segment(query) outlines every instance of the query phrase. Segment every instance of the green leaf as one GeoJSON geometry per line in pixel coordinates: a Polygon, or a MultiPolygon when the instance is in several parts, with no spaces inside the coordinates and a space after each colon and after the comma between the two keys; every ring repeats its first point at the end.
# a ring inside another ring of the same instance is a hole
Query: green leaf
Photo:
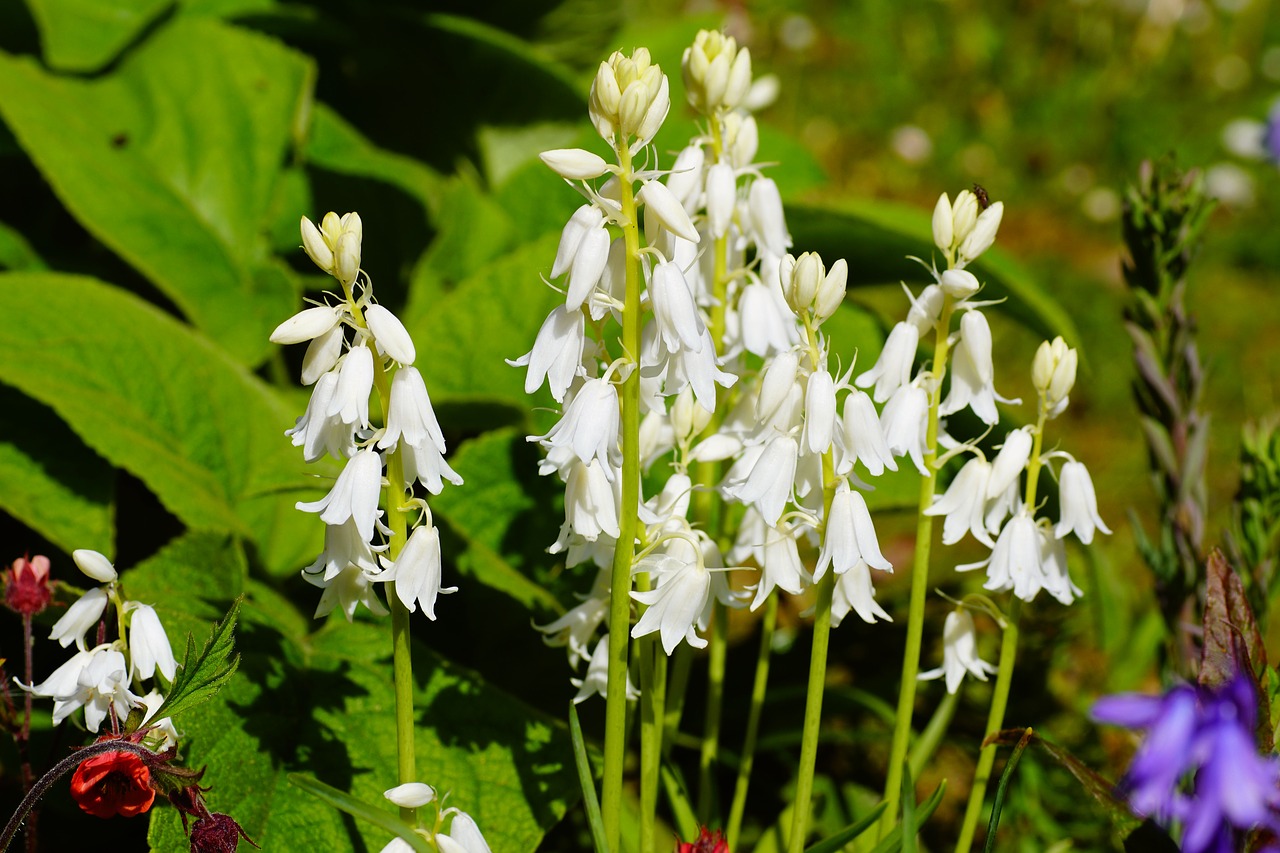
{"type": "Polygon", "coordinates": [[[839,832],[807,848],[805,853],[837,853],[848,844],[876,825],[887,804],[881,803],[871,812],[839,832]]]}
{"type": "Polygon", "coordinates": [[[252,538],[259,558],[274,572],[292,571],[319,552],[322,525],[291,507],[296,499],[313,499],[320,486],[305,475],[306,466],[281,432],[295,420],[267,387],[206,340],[142,300],[93,279],[48,273],[0,273],[8,308],[25,323],[0,325],[0,379],[53,409],[95,452],[141,479],[170,511],[192,528],[234,530],[252,538]]]}
{"type": "Polygon", "coordinates": [[[996,833],[1004,803],[1013,774],[1034,733],[1031,728],[1027,728],[1016,744],[1004,767],[997,788],[988,825],[984,849],[984,853],[994,853],[996,840],[996,833]]]}
{"type": "Polygon", "coordinates": [[[46,63],[57,71],[89,72],[96,71],[113,59],[171,4],[172,0],[26,0],[37,26],[46,63]]]}
{"type": "MultiPolygon", "coordinates": [[[[829,264],[842,257],[849,262],[849,287],[902,282],[920,284],[933,281],[927,270],[907,257],[912,256],[928,260],[937,254],[932,242],[930,213],[879,201],[846,201],[837,208],[790,204],[786,210],[787,222],[794,241],[793,251],[818,251],[829,264]]],[[[1061,335],[1073,346],[1078,346],[1079,334],[1068,312],[1019,266],[997,249],[991,249],[969,268],[984,284],[982,299],[1007,299],[996,307],[1046,339],[1061,335]]]]}
{"type": "Polygon", "coordinates": [[[0,269],[37,271],[47,269],[47,265],[39,256],[20,232],[0,221],[0,269]]]}
{"type": "Polygon", "coordinates": [[[439,209],[444,180],[437,172],[414,158],[381,149],[363,135],[327,104],[318,102],[314,105],[311,124],[303,154],[310,164],[339,174],[375,179],[397,187],[421,203],[426,211],[435,214],[439,209]]]}
{"type": "Polygon", "coordinates": [[[234,633],[241,599],[237,598],[224,618],[216,624],[198,656],[195,655],[195,638],[189,634],[182,663],[163,705],[157,713],[157,718],[176,717],[207,702],[219,693],[235,673],[241,659],[235,654],[234,633]]]}
{"type": "Polygon", "coordinates": [[[577,772],[584,801],[584,806],[596,853],[609,853],[608,846],[595,784],[595,775],[591,767],[582,732],[576,704],[569,703],[569,725],[577,772]]]}
{"type": "Polygon", "coordinates": [[[270,255],[266,237],[270,206],[285,156],[306,117],[314,71],[310,60],[270,39],[209,20],[178,18],[127,57],[116,73],[90,81],[52,76],[30,61],[0,53],[0,114],[68,210],[94,236],[143,274],[193,322],[246,364],[258,364],[269,351],[268,333],[294,310],[298,288],[287,268],[270,255]]]}
{"type": "MultiPolygon", "coordinates": [[[[365,823],[355,823],[289,782],[289,773],[303,773],[365,802],[380,802],[384,790],[397,784],[397,754],[388,624],[333,619],[310,637],[292,638],[278,626],[295,621],[298,614],[278,600],[258,601],[256,594],[243,605],[237,646],[242,658],[240,669],[224,691],[185,721],[184,753],[191,767],[207,766],[202,784],[211,785],[209,807],[234,816],[266,853],[305,850],[378,850],[389,840],[387,833],[365,823]]],[[[414,650],[415,741],[420,778],[476,820],[493,851],[533,853],[546,829],[559,820],[578,795],[568,732],[552,721],[416,644],[414,650]]],[[[177,853],[190,847],[175,810],[155,809],[148,839],[154,851],[177,853]]]]}
{"type": "MultiPolygon", "coordinates": [[[[936,810],[945,793],[946,783],[944,779],[928,800],[916,808],[911,824],[915,828],[912,837],[916,835],[936,810]]],[[[886,837],[873,849],[871,853],[896,853],[903,848],[903,838],[901,834],[894,833],[886,837]]]]}
{"type": "Polygon", "coordinates": [[[1273,733],[1270,726],[1271,712],[1268,695],[1261,682],[1267,668],[1267,657],[1264,641],[1241,580],[1219,549],[1213,549],[1206,564],[1205,606],[1203,620],[1204,635],[1199,676],[1199,684],[1212,689],[1221,689],[1243,671],[1252,683],[1258,705],[1258,736],[1263,752],[1270,752],[1273,744],[1273,733]]]}
{"type": "Polygon", "coordinates": [[[556,520],[547,523],[547,513],[537,511],[551,504],[556,488],[550,481],[537,475],[537,451],[514,428],[490,432],[463,444],[449,462],[464,479],[465,488],[447,490],[432,500],[432,509],[464,543],[467,549],[457,556],[458,567],[486,585],[507,594],[532,610],[536,605],[559,613],[561,608],[555,596],[526,573],[533,559],[543,559],[556,520]]]}
{"type": "Polygon", "coordinates": [[[114,473],[110,466],[82,442],[52,411],[7,386],[0,385],[0,483],[0,508],[66,552],[87,547],[110,556],[114,553],[114,473]]]}
{"type": "Polygon", "coordinates": [[[389,812],[357,799],[335,788],[303,774],[292,773],[287,776],[290,783],[336,808],[402,839],[420,853],[434,853],[436,848],[424,838],[416,833],[396,816],[389,812]]]}
{"type": "Polygon", "coordinates": [[[699,824],[692,805],[685,782],[676,769],[664,762],[660,768],[660,776],[665,794],[670,805],[677,833],[680,837],[693,839],[699,836],[699,824]]]}

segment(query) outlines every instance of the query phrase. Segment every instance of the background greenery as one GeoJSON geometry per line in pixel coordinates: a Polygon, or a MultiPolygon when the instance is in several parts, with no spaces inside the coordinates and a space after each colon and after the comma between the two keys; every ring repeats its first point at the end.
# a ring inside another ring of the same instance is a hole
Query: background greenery
{"type": "MultiPolygon", "coordinates": [[[[1228,121],[1265,116],[1280,80],[1280,24],[1267,0],[1173,3],[1103,2],[630,3],[583,0],[485,3],[287,3],[264,0],[0,0],[0,525],[9,555],[50,553],[56,577],[78,585],[68,552],[90,546],[115,558],[130,597],[155,603],[176,645],[189,629],[200,639],[235,595],[248,593],[239,641],[245,662],[228,691],[185,725],[189,760],[208,764],[212,806],[235,815],[266,849],[378,849],[386,840],[289,786],[284,775],[301,770],[372,800],[393,778],[386,625],[311,621],[316,594],[297,574],[321,547],[321,525],[291,507],[320,489],[282,433],[306,404],[295,353],[268,345],[269,330],[325,285],[298,247],[298,216],[359,210],[365,223],[364,259],[381,299],[406,320],[465,486],[435,500],[459,594],[442,602],[437,623],[416,618],[423,776],[476,817],[495,851],[586,850],[563,719],[570,689],[562,651],[543,647],[528,624],[547,621],[591,580],[566,574],[544,550],[560,521],[555,484],[536,477],[536,452],[521,437],[546,423],[550,396],[524,397],[521,374],[501,362],[526,351],[556,294],[540,284],[576,196],[535,160],[545,147],[598,146],[586,121],[585,96],[594,65],[614,48],[647,45],[677,82],[679,53],[700,26],[726,26],[752,48],[757,73],[776,73],[781,96],[762,116],[761,154],[786,197],[796,249],[849,258],[853,288],[835,334],[843,358],[874,359],[883,329],[904,310],[898,280],[920,280],[906,254],[928,255],[928,212],[938,193],[980,183],[1007,206],[999,247],[981,274],[1007,302],[995,326],[1001,391],[1031,399],[1029,357],[1043,337],[1065,333],[1087,359],[1068,414],[1050,435],[1091,466],[1113,537],[1071,558],[1086,599],[1068,610],[1046,600],[1029,608],[1009,724],[1030,724],[1118,776],[1127,743],[1088,724],[1084,713],[1099,692],[1156,687],[1154,661],[1162,630],[1125,513],[1152,521],[1141,440],[1133,420],[1117,219],[1121,191],[1142,158],[1174,152],[1183,164],[1213,167],[1211,184],[1223,196],[1189,292],[1210,374],[1205,405],[1214,413],[1209,530],[1221,530],[1236,482],[1239,423],[1275,409],[1280,350],[1274,339],[1280,175],[1223,147],[1228,121]]],[[[826,827],[842,826],[880,788],[902,626],[847,622],[835,633],[820,780],[826,827]]],[[[768,851],[798,746],[808,645],[799,601],[785,607],[747,838],[768,851]]],[[[1042,851],[1065,838],[1088,850],[1110,845],[1111,828],[1065,773],[1028,753],[1006,809],[1000,849],[1042,851]]],[[[936,765],[918,781],[922,797],[945,775],[950,788],[925,838],[941,850],[955,829],[985,715],[986,687],[970,684],[936,765]]],[[[48,850],[91,837],[139,845],[142,821],[90,822],[60,793],[41,828],[48,850]]],[[[904,479],[876,492],[884,551],[897,566],[909,564],[914,484],[904,479]]],[[[734,622],[726,708],[749,689],[754,617],[734,622]]],[[[177,815],[158,807],[147,836],[157,850],[183,849],[177,815]]],[[[674,151],[695,130],[690,115],[677,106],[657,146],[674,151]]],[[[34,755],[57,756],[80,735],[49,731],[44,713],[34,755]]],[[[0,803],[17,802],[13,755],[3,751],[0,803]]],[[[878,592],[890,613],[906,615],[901,576],[878,592]]],[[[0,625],[7,658],[20,647],[20,624],[6,615],[0,625]]],[[[684,731],[699,732],[699,689],[693,688],[684,731]]],[[[62,659],[56,646],[36,647],[41,674],[62,659]]],[[[942,694],[938,685],[922,690],[920,725],[942,694]]],[[[934,581],[952,595],[964,589],[942,565],[934,581]]],[[[728,714],[725,747],[740,743],[740,719],[728,714]]],[[[589,735],[603,708],[583,707],[589,735]]]]}

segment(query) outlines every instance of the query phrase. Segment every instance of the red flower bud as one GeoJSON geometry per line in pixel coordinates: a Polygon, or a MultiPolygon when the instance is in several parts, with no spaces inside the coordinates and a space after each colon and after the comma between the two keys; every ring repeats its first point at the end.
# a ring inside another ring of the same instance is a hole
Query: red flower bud
{"type": "Polygon", "coordinates": [[[241,837],[254,847],[258,847],[233,818],[228,815],[219,813],[213,813],[195,822],[190,835],[191,853],[235,853],[241,837]]]}
{"type": "Polygon", "coordinates": [[[71,794],[82,810],[97,817],[108,818],[118,815],[132,817],[146,812],[151,806],[155,797],[150,771],[139,756],[131,752],[118,751],[99,754],[85,760],[77,768],[71,780],[71,794]]]}
{"type": "Polygon", "coordinates": [[[49,582],[50,562],[46,556],[39,556],[29,559],[25,557],[15,560],[7,574],[5,586],[5,602],[8,607],[19,614],[28,617],[36,615],[47,607],[50,602],[51,594],[49,582]]]}
{"type": "Polygon", "coordinates": [[[721,830],[716,830],[713,835],[704,825],[701,829],[698,839],[693,842],[677,842],[676,853],[730,853],[727,843],[721,830]]]}

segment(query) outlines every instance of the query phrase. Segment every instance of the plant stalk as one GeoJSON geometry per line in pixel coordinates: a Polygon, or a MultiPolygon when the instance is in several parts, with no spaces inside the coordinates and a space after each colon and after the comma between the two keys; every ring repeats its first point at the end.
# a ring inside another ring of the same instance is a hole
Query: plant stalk
{"type": "Polygon", "coordinates": [[[736,849],[743,818],[758,735],[760,719],[767,686],[773,641],[777,622],[778,596],[774,595],[767,598],[761,624],[761,637],[741,757],[726,832],[726,839],[730,851],[736,849]]]}

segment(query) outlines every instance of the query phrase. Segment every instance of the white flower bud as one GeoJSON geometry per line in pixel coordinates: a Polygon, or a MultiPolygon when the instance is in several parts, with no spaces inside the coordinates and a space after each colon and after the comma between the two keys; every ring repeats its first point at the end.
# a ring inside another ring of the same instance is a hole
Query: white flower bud
{"type": "Polygon", "coordinates": [[[994,202],[977,217],[976,223],[960,245],[959,254],[965,262],[974,260],[989,248],[993,243],[1002,218],[1003,208],[1003,202],[994,202]]]}
{"type": "Polygon", "coordinates": [[[566,306],[573,311],[580,308],[600,282],[609,259],[610,242],[608,233],[602,221],[601,226],[589,230],[583,237],[575,255],[568,279],[568,289],[566,297],[566,306]]]}
{"type": "Polygon", "coordinates": [[[945,252],[951,249],[953,241],[953,215],[948,195],[943,192],[935,206],[932,219],[932,229],[935,245],[941,250],[945,252]]]}
{"type": "Polygon", "coordinates": [[[671,405],[669,416],[671,424],[677,437],[683,439],[698,435],[704,430],[710,421],[712,413],[697,404],[691,385],[686,388],[676,395],[671,405]]]}
{"type": "Polygon", "coordinates": [[[967,298],[977,292],[980,287],[979,281],[972,273],[962,269],[949,269],[942,273],[940,284],[943,291],[946,295],[958,300],[967,298]]]}
{"type": "Polygon", "coordinates": [[[815,253],[809,252],[801,255],[790,269],[790,277],[785,266],[780,266],[780,270],[783,292],[788,304],[799,315],[811,309],[815,298],[826,274],[821,258],[815,253]]]}
{"type": "Polygon", "coordinates": [[[706,206],[708,222],[712,237],[718,239],[727,233],[734,211],[736,200],[736,180],[733,168],[729,163],[718,163],[707,170],[706,185],[706,206]]]}
{"type": "Polygon", "coordinates": [[[331,211],[326,213],[321,222],[320,229],[328,246],[332,249],[336,244],[343,231],[342,224],[342,219],[335,212],[331,211]]]}
{"type": "Polygon", "coordinates": [[[752,164],[758,149],[758,125],[753,117],[735,112],[726,115],[724,119],[724,147],[732,164],[737,168],[744,168],[752,164]]]}
{"type": "Polygon", "coordinates": [[[952,206],[952,222],[953,244],[963,242],[973,228],[979,213],[979,206],[976,196],[968,190],[962,190],[957,196],[952,206]]]}
{"type": "Polygon", "coordinates": [[[587,204],[578,208],[563,228],[560,240],[550,276],[553,280],[570,269],[584,235],[593,229],[604,227],[604,215],[595,205],[587,204]]]}
{"type": "Polygon", "coordinates": [[[602,137],[611,143],[614,139],[616,119],[621,101],[622,94],[611,62],[622,54],[616,53],[607,61],[602,61],[598,69],[589,94],[589,114],[594,125],[602,137]]]}
{"type": "Polygon", "coordinates": [[[843,259],[838,259],[832,266],[819,288],[815,301],[814,308],[815,320],[819,323],[823,322],[835,313],[843,302],[847,287],[848,269],[847,262],[843,259]]]}
{"type": "Polygon", "coordinates": [[[317,266],[327,273],[331,272],[334,262],[334,256],[321,231],[305,215],[301,220],[301,234],[304,250],[317,266]]]}
{"type": "Polygon", "coordinates": [[[73,552],[73,559],[80,570],[90,578],[100,583],[111,583],[118,579],[118,575],[111,563],[104,555],[96,551],[87,549],[78,549],[73,552]]]}
{"type": "Polygon", "coordinates": [[[311,385],[336,365],[342,353],[342,349],[345,338],[343,327],[336,324],[329,332],[312,340],[304,354],[301,375],[303,385],[311,385]]]}
{"type": "Polygon", "coordinates": [[[1055,413],[1066,400],[1074,385],[1078,358],[1076,350],[1068,347],[1063,338],[1059,336],[1051,342],[1045,341],[1039,347],[1034,358],[1032,369],[1033,383],[1049,409],[1055,413]]]}
{"type": "Polygon", "coordinates": [[[637,140],[630,146],[633,153],[648,142],[656,135],[667,115],[670,107],[669,82],[666,76],[659,73],[657,91],[652,96],[650,104],[644,115],[643,119],[636,132],[637,140]]]}
{"type": "Polygon", "coordinates": [[[806,384],[804,408],[805,418],[801,443],[810,453],[819,454],[823,453],[830,447],[835,428],[837,411],[836,392],[833,377],[823,369],[810,374],[806,384]]]}
{"type": "Polygon", "coordinates": [[[696,244],[699,240],[699,235],[688,214],[668,187],[656,181],[650,180],[643,183],[638,199],[658,221],[665,228],[680,237],[696,244]]]}
{"type": "Polygon", "coordinates": [[[798,355],[794,349],[778,354],[765,369],[761,380],[756,405],[757,418],[761,421],[768,421],[771,416],[787,399],[796,383],[796,376],[799,364],[798,355]]]}
{"type": "Polygon", "coordinates": [[[168,637],[155,611],[151,606],[131,601],[125,608],[131,612],[129,623],[129,649],[133,674],[145,679],[153,677],[157,668],[167,681],[173,682],[177,666],[168,637]]]}
{"type": "Polygon", "coordinates": [[[358,241],[362,241],[362,221],[358,213],[354,212],[348,212],[341,217],[339,223],[342,233],[353,233],[358,241]]]}
{"type": "Polygon", "coordinates": [[[739,51],[735,39],[718,31],[701,30],[697,35],[693,45],[685,50],[682,59],[682,73],[689,102],[697,111],[706,115],[734,108],[743,100],[750,88],[751,68],[749,52],[745,49],[739,51]]]}
{"type": "Polygon", "coordinates": [[[637,135],[636,146],[646,144],[657,131],[670,108],[668,84],[659,67],[652,64],[647,50],[639,47],[630,58],[617,51],[598,68],[589,99],[589,110],[592,121],[600,135],[612,144],[617,142],[617,135],[620,131],[624,137],[637,135]]]}
{"type": "Polygon", "coordinates": [[[649,94],[647,88],[642,81],[636,80],[629,85],[623,93],[618,113],[619,119],[619,126],[625,136],[629,136],[635,134],[644,118],[649,104],[649,94]]]}
{"type": "Polygon", "coordinates": [[[360,269],[361,251],[361,239],[358,233],[349,231],[344,231],[338,240],[335,249],[335,260],[333,274],[345,287],[350,287],[355,281],[360,269]]]}
{"type": "Polygon", "coordinates": [[[572,180],[590,180],[598,177],[608,171],[608,165],[604,159],[593,153],[582,149],[574,148],[570,149],[556,149],[543,152],[539,155],[545,164],[562,177],[572,180]]]}
{"type": "Polygon", "coordinates": [[[733,62],[722,102],[727,109],[734,109],[743,101],[751,87],[752,70],[750,52],[744,46],[738,53],[733,62]]]}
{"type": "Polygon", "coordinates": [[[393,359],[403,365],[412,365],[416,357],[416,352],[412,339],[402,323],[395,315],[383,306],[375,304],[365,308],[365,320],[379,347],[393,359]]]}
{"type": "Polygon", "coordinates": [[[323,336],[337,325],[343,313],[342,307],[318,306],[301,311],[279,325],[270,335],[270,340],[277,344],[296,344],[323,336]]]}
{"type": "Polygon", "coordinates": [[[384,791],[384,797],[392,803],[403,808],[416,808],[424,806],[434,801],[436,795],[434,789],[424,783],[416,782],[402,784],[391,789],[384,791]]]}

